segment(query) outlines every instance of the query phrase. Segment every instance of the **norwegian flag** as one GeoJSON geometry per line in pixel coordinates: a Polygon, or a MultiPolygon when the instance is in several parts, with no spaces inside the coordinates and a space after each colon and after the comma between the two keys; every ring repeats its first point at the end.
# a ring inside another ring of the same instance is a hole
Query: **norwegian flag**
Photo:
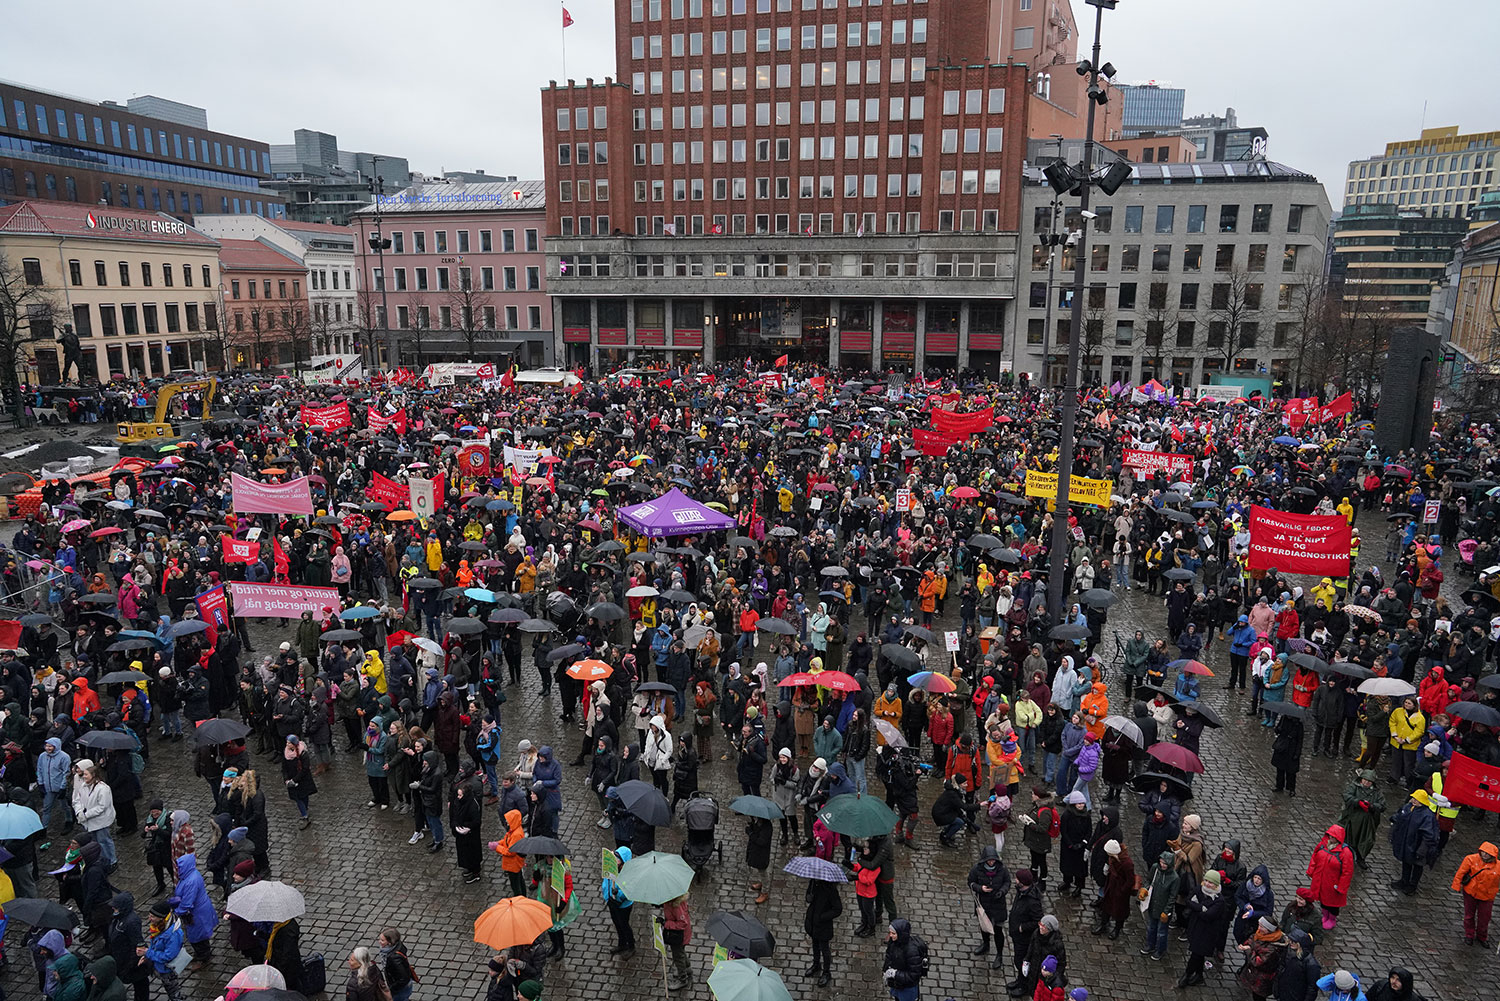
{"type": "Polygon", "coordinates": [[[565,7],[562,10],[562,25],[564,29],[574,24],[574,20],[565,7]]]}
{"type": "Polygon", "coordinates": [[[724,226],[720,223],[714,223],[711,228],[711,233],[714,235],[722,235],[724,231],[724,226]]]}

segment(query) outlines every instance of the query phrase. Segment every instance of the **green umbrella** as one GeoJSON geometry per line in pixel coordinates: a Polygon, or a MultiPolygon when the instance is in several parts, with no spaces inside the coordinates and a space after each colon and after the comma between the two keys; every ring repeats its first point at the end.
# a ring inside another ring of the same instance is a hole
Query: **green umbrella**
{"type": "Polygon", "coordinates": [[[717,1001],[791,1001],[791,996],[780,975],[761,966],[753,959],[721,960],[715,967],[708,981],[708,986],[717,1001]]]}
{"type": "Polygon", "coordinates": [[[831,798],[817,816],[832,832],[853,837],[870,837],[889,833],[894,830],[899,819],[895,813],[881,801],[871,797],[854,794],[844,794],[831,798]]]}
{"type": "Polygon", "coordinates": [[[623,865],[615,882],[621,893],[631,900],[652,905],[664,904],[687,893],[695,874],[681,856],[654,851],[634,858],[623,865]]]}

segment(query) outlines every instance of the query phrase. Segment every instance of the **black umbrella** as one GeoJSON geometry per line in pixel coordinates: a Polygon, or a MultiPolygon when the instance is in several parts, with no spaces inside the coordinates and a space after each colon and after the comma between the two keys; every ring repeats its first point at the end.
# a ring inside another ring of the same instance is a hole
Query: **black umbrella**
{"type": "Polygon", "coordinates": [[[902,669],[918,670],[923,665],[920,656],[910,648],[896,643],[883,643],[880,648],[880,656],[902,669]]]}
{"type": "Polygon", "coordinates": [[[126,652],[139,649],[154,649],[158,647],[158,643],[143,637],[129,637],[125,639],[117,641],[106,647],[106,652],[126,652]]]}
{"type": "Polygon", "coordinates": [[[516,608],[498,608],[491,612],[488,618],[488,622],[497,624],[520,623],[527,621],[529,617],[524,610],[516,608]]]}
{"type": "Polygon", "coordinates": [[[358,631],[353,629],[341,628],[326,631],[319,636],[319,641],[325,643],[338,642],[357,641],[362,639],[362,634],[358,631]]]}
{"type": "Polygon", "coordinates": [[[1291,716],[1300,719],[1305,719],[1309,716],[1307,709],[1292,702],[1280,701],[1263,701],[1260,708],[1264,711],[1273,714],[1291,716]]]}
{"type": "Polygon", "coordinates": [[[554,663],[585,653],[588,649],[583,644],[573,643],[556,648],[547,655],[547,661],[554,663]]]}
{"type": "Polygon", "coordinates": [[[1190,581],[1194,578],[1194,574],[1190,571],[1182,568],[1174,568],[1164,572],[1163,577],[1172,581],[1190,581]]]}
{"type": "Polygon", "coordinates": [[[512,846],[511,850],[514,854],[523,855],[533,855],[553,857],[566,857],[568,853],[567,845],[559,839],[545,836],[529,836],[519,840],[512,846]]]}
{"type": "Polygon", "coordinates": [[[96,730],[84,733],[77,738],[78,743],[88,747],[104,750],[135,750],[139,742],[132,735],[112,730],[96,730]]]}
{"type": "Polygon", "coordinates": [[[757,917],[746,911],[717,911],[709,916],[706,930],[717,944],[734,953],[747,958],[756,959],[774,954],[776,942],[775,937],[757,917]]]}
{"type": "Polygon", "coordinates": [[[98,684],[134,684],[141,681],[149,680],[147,675],[139,671],[129,670],[111,672],[98,679],[98,684]]]}
{"type": "Polygon", "coordinates": [[[693,602],[697,600],[696,596],[686,590],[678,589],[669,589],[660,593],[660,597],[674,603],[681,604],[685,604],[693,602]]]}
{"type": "Polygon", "coordinates": [[[1319,673],[1329,670],[1329,664],[1325,661],[1308,653],[1297,653],[1288,658],[1293,664],[1319,673]]]}
{"type": "Polygon", "coordinates": [[[921,626],[913,625],[909,625],[904,628],[904,632],[909,635],[921,640],[926,643],[931,644],[937,642],[937,637],[931,630],[921,626]]]}
{"type": "Polygon", "coordinates": [[[783,619],[771,617],[759,619],[756,627],[759,631],[779,635],[792,636],[797,634],[797,629],[783,619]]]}
{"type": "Polygon", "coordinates": [[[1079,598],[1080,603],[1099,609],[1108,609],[1120,600],[1118,595],[1106,589],[1098,588],[1092,588],[1083,592],[1079,598]]]}
{"type": "Polygon", "coordinates": [[[1087,639],[1092,633],[1087,626],[1066,623],[1052,627],[1047,634],[1049,638],[1060,640],[1074,640],[1087,639]]]}
{"type": "Polygon", "coordinates": [[[1484,605],[1487,611],[1500,610],[1500,600],[1490,591],[1478,588],[1470,588],[1461,594],[1462,599],[1471,605],[1484,605]]]}
{"type": "Polygon", "coordinates": [[[1187,701],[1171,705],[1173,711],[1182,714],[1191,709],[1204,721],[1205,725],[1216,728],[1220,728],[1224,725],[1221,717],[1210,707],[1198,701],[1187,701]]]}
{"type": "Polygon", "coordinates": [[[1324,668],[1313,667],[1309,668],[1320,674],[1330,673],[1362,680],[1374,677],[1373,672],[1356,663],[1348,661],[1329,662],[1324,668]]]}
{"type": "Polygon", "coordinates": [[[613,621],[622,620],[627,617],[625,610],[615,603],[609,602],[600,602],[587,607],[583,612],[587,617],[604,621],[613,621]]]}
{"type": "Polygon", "coordinates": [[[407,587],[412,590],[428,590],[442,587],[441,581],[430,577],[416,577],[407,582],[407,587]]]}
{"type": "Polygon", "coordinates": [[[620,784],[616,789],[616,794],[627,811],[643,822],[654,827],[663,827],[671,825],[672,811],[666,798],[650,783],[638,780],[631,780],[620,784]]]}
{"type": "Polygon", "coordinates": [[[1142,792],[1157,789],[1162,782],[1167,783],[1169,793],[1182,803],[1192,798],[1192,788],[1181,776],[1162,772],[1145,772],[1136,776],[1132,781],[1134,788],[1142,792]]]}
{"type": "Polygon", "coordinates": [[[67,907],[54,901],[37,898],[15,898],[5,903],[4,908],[7,917],[37,928],[67,931],[75,927],[78,921],[77,916],[67,907]]]}
{"type": "Polygon", "coordinates": [[[544,618],[528,618],[518,624],[518,629],[523,632],[534,633],[542,633],[556,631],[558,627],[555,624],[544,618]]]}
{"type": "Polygon", "coordinates": [[[115,597],[111,594],[107,592],[98,592],[82,595],[78,599],[81,604],[105,606],[114,605],[116,601],[115,597]]]}
{"type": "Polygon", "coordinates": [[[222,718],[212,718],[199,723],[194,732],[195,740],[199,747],[222,744],[241,739],[250,733],[250,728],[245,724],[237,720],[222,718]]]}
{"type": "Polygon", "coordinates": [[[485,623],[478,619],[465,617],[459,617],[449,621],[447,628],[447,633],[459,635],[471,635],[481,633],[485,630],[485,623]]]}
{"type": "Polygon", "coordinates": [[[1447,715],[1492,728],[1500,727],[1500,710],[1486,704],[1469,701],[1462,701],[1449,704],[1445,711],[1447,715]]]}

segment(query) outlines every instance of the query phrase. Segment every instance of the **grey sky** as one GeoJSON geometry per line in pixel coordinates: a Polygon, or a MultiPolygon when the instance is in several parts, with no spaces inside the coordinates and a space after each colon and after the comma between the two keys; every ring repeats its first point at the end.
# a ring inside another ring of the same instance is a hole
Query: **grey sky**
{"type": "MultiPolygon", "coordinates": [[[[134,0],[124,8],[92,0],[12,6],[0,37],[0,76],[83,98],[119,100],[147,92],[207,108],[211,128],[282,144],[301,126],[336,134],[342,148],[406,156],[417,170],[468,169],[535,177],[541,171],[539,90],[550,79],[563,79],[561,14],[558,0],[374,0],[317,7],[288,0],[191,6],[168,0],[134,0]]],[[[1481,70],[1500,35],[1500,1],[1448,0],[1426,7],[1396,0],[1121,0],[1118,10],[1105,13],[1104,56],[1119,68],[1122,83],[1150,79],[1186,88],[1188,114],[1237,109],[1241,123],[1270,131],[1270,157],[1317,174],[1337,208],[1346,162],[1382,151],[1386,141],[1417,136],[1426,99],[1428,125],[1457,125],[1467,133],[1500,129],[1500,119],[1481,95],[1481,70]]],[[[566,0],[576,24],[566,30],[568,72],[577,80],[614,73],[613,0],[566,0]]],[[[1072,0],[1080,25],[1080,50],[1091,42],[1093,8],[1072,0]]]]}

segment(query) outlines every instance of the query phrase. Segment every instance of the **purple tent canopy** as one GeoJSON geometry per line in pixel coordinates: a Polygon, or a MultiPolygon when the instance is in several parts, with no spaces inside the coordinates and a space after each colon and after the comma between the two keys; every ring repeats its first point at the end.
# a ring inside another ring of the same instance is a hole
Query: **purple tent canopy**
{"type": "Polygon", "coordinates": [[[650,538],[699,534],[711,531],[734,529],[736,525],[735,519],[703,505],[674,488],[660,497],[640,504],[617,509],[617,518],[635,531],[650,538]]]}

